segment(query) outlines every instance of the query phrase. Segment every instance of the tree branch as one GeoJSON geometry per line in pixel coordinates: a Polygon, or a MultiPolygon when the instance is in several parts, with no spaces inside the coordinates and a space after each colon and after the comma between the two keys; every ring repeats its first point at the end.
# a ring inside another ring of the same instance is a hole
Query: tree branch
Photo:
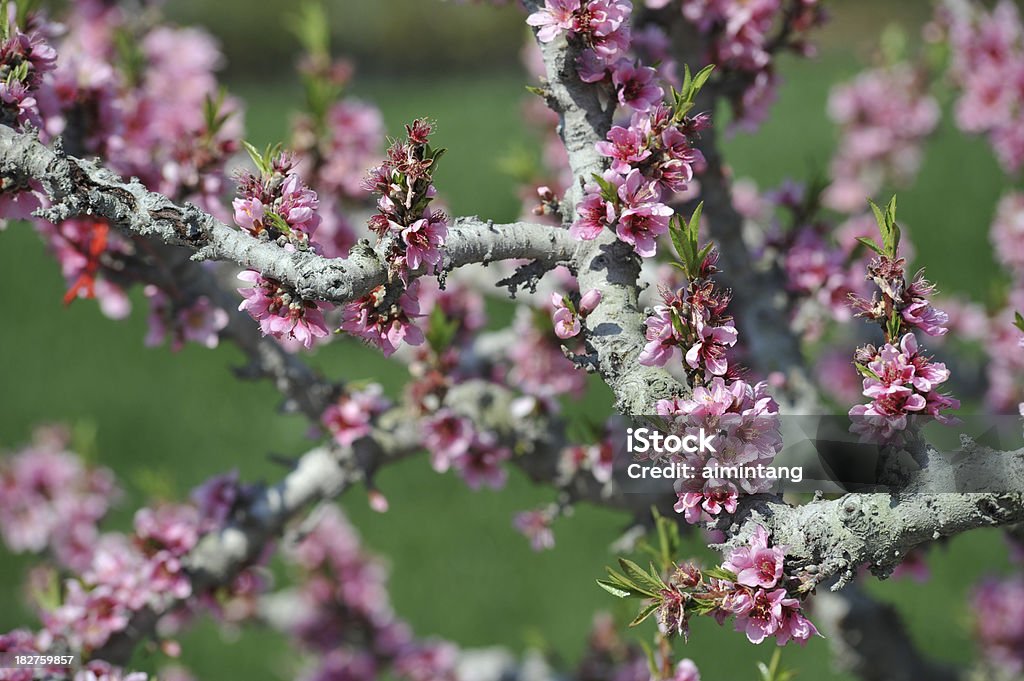
{"type": "MultiPolygon", "coordinates": [[[[587,320],[589,344],[596,354],[598,371],[616,396],[616,408],[620,413],[631,415],[654,414],[654,404],[660,399],[683,393],[687,389],[664,370],[640,365],[637,360],[646,342],[644,331],[645,318],[638,304],[640,260],[632,248],[606,229],[597,239],[581,242],[572,260],[581,292],[599,289],[603,296],[601,303],[587,320]]],[[[607,160],[596,151],[595,144],[604,139],[610,129],[616,101],[604,85],[584,83],[576,73],[577,48],[561,37],[550,43],[538,42],[546,68],[545,97],[550,108],[560,115],[559,133],[566,149],[574,181],[567,190],[563,205],[563,219],[567,227],[575,218],[575,207],[583,197],[583,186],[595,174],[599,175],[607,168],[607,160]]],[[[526,0],[528,11],[535,11],[541,3],[534,0],[526,0]]]]}
{"type": "MultiPolygon", "coordinates": [[[[0,125],[0,169],[6,174],[40,182],[53,204],[44,215],[53,222],[86,214],[104,218],[125,232],[156,237],[169,244],[187,247],[195,251],[194,260],[228,260],[292,286],[302,298],[344,303],[360,297],[387,281],[387,266],[366,243],[357,244],[347,258],[328,259],[309,252],[287,252],[277,245],[257,238],[225,224],[192,205],[179,206],[133,179],[127,182],[96,163],[65,155],[59,145],[53,151],[33,137],[0,125]]],[[[472,263],[511,259],[534,259],[554,263],[570,260],[577,244],[562,230],[531,223],[494,224],[474,218],[458,218],[451,226],[445,249],[445,268],[450,269],[472,263]]]]}

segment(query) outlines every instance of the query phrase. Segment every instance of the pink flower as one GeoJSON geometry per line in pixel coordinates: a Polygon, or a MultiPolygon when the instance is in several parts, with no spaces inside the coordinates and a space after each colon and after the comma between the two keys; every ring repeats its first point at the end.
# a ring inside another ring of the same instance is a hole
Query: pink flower
{"type": "Polygon", "coordinates": [[[401,236],[406,248],[405,252],[406,264],[410,270],[418,270],[423,263],[429,265],[426,271],[431,272],[440,263],[442,255],[440,249],[444,244],[447,233],[447,225],[443,214],[435,213],[418,220],[402,230],[401,236]]]}
{"type": "Polygon", "coordinates": [[[702,366],[713,375],[720,376],[724,375],[728,368],[728,361],[725,353],[725,349],[734,345],[739,337],[732,321],[727,321],[723,325],[713,327],[699,322],[697,329],[699,341],[690,347],[685,356],[686,364],[692,368],[698,368],[702,366]]]}
{"type": "Polygon", "coordinates": [[[768,533],[760,524],[755,531],[749,547],[741,547],[733,550],[724,564],[724,568],[736,574],[738,583],[750,587],[759,587],[767,589],[775,586],[779,581],[782,575],[785,552],[778,547],[768,547],[768,533]]]}
{"type": "Polygon", "coordinates": [[[498,444],[495,436],[487,432],[478,432],[467,452],[455,458],[453,462],[454,467],[470,488],[476,491],[485,485],[496,490],[503,487],[507,478],[507,472],[502,464],[512,456],[508,448],[498,444]]]}
{"type": "Polygon", "coordinates": [[[539,28],[537,36],[541,42],[550,42],[562,32],[574,30],[574,13],[580,9],[581,0],[545,0],[545,6],[528,16],[526,20],[528,25],[539,28]]]}
{"type": "Polygon", "coordinates": [[[576,336],[581,330],[581,325],[580,320],[574,310],[566,306],[565,300],[564,296],[554,291],[551,295],[551,302],[553,309],[552,319],[553,319],[555,334],[562,339],[567,339],[576,336]]]}
{"type": "Polygon", "coordinates": [[[602,155],[612,159],[611,169],[615,172],[626,176],[636,165],[650,157],[652,152],[648,145],[647,135],[648,131],[632,125],[628,129],[620,126],[613,126],[606,135],[606,141],[597,142],[594,147],[602,155]]]}
{"type": "Polygon", "coordinates": [[[672,309],[666,306],[657,306],[654,310],[654,314],[645,321],[646,328],[645,335],[647,342],[638,359],[639,364],[647,366],[664,366],[672,357],[679,347],[680,341],[677,336],[672,320],[672,309]]]}
{"type": "Polygon", "coordinates": [[[319,208],[319,201],[316,193],[304,184],[297,173],[291,173],[285,179],[281,189],[281,196],[276,206],[277,210],[292,230],[296,230],[303,233],[307,238],[313,235],[320,223],[320,218],[317,212],[319,208]]]}
{"type": "Polygon", "coordinates": [[[751,643],[758,644],[764,641],[766,637],[776,634],[782,625],[783,621],[783,607],[797,603],[796,599],[788,599],[785,589],[779,589],[769,592],[758,588],[753,594],[749,609],[741,613],[737,613],[735,627],[737,631],[744,632],[751,643]]]}
{"type": "Polygon", "coordinates": [[[233,200],[232,204],[234,212],[234,219],[237,225],[243,229],[252,233],[257,233],[263,230],[264,207],[260,199],[255,197],[249,198],[244,198],[238,197],[233,200]]]}
{"type": "Polygon", "coordinates": [[[372,420],[389,407],[389,403],[383,396],[383,388],[378,384],[372,384],[364,389],[351,391],[342,395],[333,403],[327,407],[321,417],[321,422],[338,444],[347,447],[371,432],[372,420]]]}
{"type": "Polygon", "coordinates": [[[639,112],[646,112],[662,100],[664,93],[663,89],[657,84],[657,72],[652,68],[623,62],[614,69],[612,76],[612,81],[616,88],[619,103],[639,112]]]}
{"type": "Polygon", "coordinates": [[[656,253],[657,238],[668,231],[669,218],[675,213],[672,209],[660,203],[655,203],[627,209],[623,211],[616,229],[617,236],[622,240],[632,245],[638,254],[643,257],[653,257],[656,253]]]}
{"type": "Polygon", "coordinates": [[[587,193],[577,207],[577,219],[570,228],[569,233],[576,240],[592,240],[600,236],[604,229],[613,224],[616,218],[614,205],[600,194],[600,188],[595,185],[588,185],[587,193]]]}
{"type": "Polygon", "coordinates": [[[471,421],[447,408],[442,408],[424,420],[421,427],[423,443],[430,453],[432,466],[436,472],[442,473],[448,470],[453,460],[467,452],[475,436],[471,421]]]}

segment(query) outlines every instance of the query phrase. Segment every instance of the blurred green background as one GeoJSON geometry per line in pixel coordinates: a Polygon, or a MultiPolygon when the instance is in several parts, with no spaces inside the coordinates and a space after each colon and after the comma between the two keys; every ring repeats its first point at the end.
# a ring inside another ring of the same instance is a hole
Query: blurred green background
{"type": "MultiPolygon", "coordinates": [[[[110,527],[126,527],[132,512],[150,493],[179,496],[212,474],[236,467],[247,480],[278,478],[282,471],[268,461],[268,454],[295,455],[309,446],[301,419],[276,416],[277,393],[266,383],[241,383],[229,371],[241,358],[230,346],[211,352],[191,346],[179,353],[143,349],[144,307],[136,295],[136,313],[125,322],[108,322],[89,301],[62,308],[63,282],[31,230],[16,225],[0,235],[0,289],[11,295],[0,328],[0,449],[26,442],[34,425],[55,421],[77,424],[83,443],[96,433],[88,455],[117,472],[128,493],[110,527]]],[[[370,547],[386,556],[392,568],[391,590],[396,609],[420,634],[446,636],[466,646],[508,645],[517,649],[542,642],[570,662],[579,656],[594,611],[617,606],[593,582],[611,558],[607,548],[627,519],[586,506],[556,524],[557,548],[537,555],[511,527],[512,514],[550,499],[514,473],[506,491],[472,493],[453,475],[438,476],[419,458],[385,471],[378,482],[392,504],[387,515],[370,513],[361,489],[347,495],[342,503],[370,547]]],[[[525,31],[518,10],[426,0],[337,0],[328,4],[336,53],[354,55],[360,68],[352,92],[378,103],[392,132],[417,115],[437,120],[437,140],[450,149],[436,180],[453,212],[509,221],[518,215],[517,185],[499,168],[508,154],[536,153],[536,141],[519,119],[526,80],[516,61],[525,31]]],[[[734,171],[765,186],[825,168],[836,134],[823,113],[829,85],[854,73],[870,56],[879,28],[894,21],[913,29],[929,12],[928,2],[887,2],[832,3],[833,23],[820,36],[821,55],[815,62],[782,61],[785,84],[771,120],[758,135],[733,137],[726,144],[734,171]]],[[[919,183],[900,195],[900,211],[916,245],[919,259],[944,289],[984,297],[994,277],[986,230],[1004,182],[984,142],[964,138],[946,125],[930,145],[919,183]]],[[[286,138],[289,110],[301,101],[291,70],[298,46],[280,27],[294,3],[180,0],[167,6],[175,21],[204,25],[221,40],[227,57],[226,83],[248,102],[248,137],[258,145],[286,138]]],[[[971,659],[965,593],[978,574],[1005,568],[1005,549],[996,533],[976,532],[928,554],[934,577],[930,583],[872,583],[872,591],[901,605],[916,639],[927,652],[955,662],[971,659]]],[[[204,678],[288,679],[296,656],[276,635],[251,628],[227,639],[209,625],[202,625],[184,638],[183,662],[204,678]]],[[[755,679],[755,661],[769,659],[772,649],[747,645],[740,634],[698,621],[689,646],[679,652],[696,660],[706,681],[755,679]]],[[[336,343],[318,353],[314,361],[328,373],[350,379],[376,377],[395,395],[405,373],[356,343],[336,343]]],[[[29,561],[0,553],[0,631],[30,622],[17,591],[29,561]]],[[[830,671],[826,642],[816,639],[804,649],[787,648],[783,660],[805,679],[847,679],[830,671]]],[[[610,400],[600,387],[571,409],[605,414],[610,400]]],[[[146,668],[160,659],[144,649],[136,662],[146,668]]]]}

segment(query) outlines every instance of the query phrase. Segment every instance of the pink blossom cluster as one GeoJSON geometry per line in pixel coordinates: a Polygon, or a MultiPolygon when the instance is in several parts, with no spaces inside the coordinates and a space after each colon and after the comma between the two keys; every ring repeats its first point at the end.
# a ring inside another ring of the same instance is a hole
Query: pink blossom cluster
{"type": "Polygon", "coordinates": [[[869,345],[858,349],[857,360],[864,376],[862,394],[872,400],[868,405],[855,405],[849,412],[854,421],[853,430],[872,441],[889,442],[908,427],[908,416],[928,416],[944,423],[950,420],[944,411],[959,408],[959,401],[939,391],[941,385],[949,379],[950,373],[943,363],[935,362],[919,351],[917,340],[913,333],[908,332],[899,339],[898,345],[888,343],[878,350],[869,345]]]}
{"type": "Polygon", "coordinates": [[[971,597],[971,611],[977,614],[974,623],[974,633],[981,650],[989,662],[1006,673],[1010,679],[1024,672],[1024,578],[1020,575],[1001,579],[990,578],[982,582],[974,591],[971,597]]]}
{"type": "Polygon", "coordinates": [[[335,505],[324,508],[315,526],[285,553],[301,572],[298,591],[291,616],[290,632],[304,648],[316,654],[315,664],[300,677],[311,681],[325,681],[339,678],[370,681],[389,674],[410,681],[453,681],[457,649],[445,641],[415,639],[407,624],[395,616],[389,602],[386,571],[380,562],[365,552],[355,532],[335,505]]]}
{"type": "Polygon", "coordinates": [[[0,124],[21,129],[29,125],[40,129],[42,125],[36,93],[43,84],[44,76],[55,68],[56,52],[47,40],[46,27],[39,25],[37,21],[31,21],[24,32],[11,21],[10,17],[5,16],[0,18],[6,27],[3,33],[6,37],[0,43],[0,124]]]}
{"type": "Polygon", "coordinates": [[[369,227],[382,238],[390,237],[390,267],[408,284],[408,272],[422,269],[428,273],[434,272],[441,262],[442,251],[448,228],[448,217],[443,212],[430,209],[429,205],[437,193],[432,181],[432,175],[444,150],[433,148],[428,142],[433,129],[426,120],[419,119],[406,126],[407,137],[405,141],[395,140],[388,149],[385,161],[371,170],[364,182],[364,188],[376,194],[378,213],[370,218],[369,227]]]}
{"type": "MultiPolygon", "coordinates": [[[[753,132],[763,122],[774,99],[778,81],[774,67],[775,53],[783,48],[808,57],[814,53],[814,48],[807,40],[807,32],[823,22],[824,16],[818,0],[800,0],[788,3],[782,0],[682,0],[682,15],[699,30],[708,48],[704,63],[713,63],[722,69],[742,75],[745,86],[732,97],[731,103],[735,114],[736,126],[753,132]]],[[[667,7],[672,0],[644,0],[647,8],[658,9],[667,7]]]]}
{"type": "Polygon", "coordinates": [[[98,535],[96,525],[106,514],[111,503],[119,494],[109,469],[85,467],[78,456],[68,451],[68,433],[57,426],[37,430],[32,445],[0,460],[0,535],[10,551],[17,553],[51,551],[61,564],[73,569],[81,569],[88,560],[89,552],[98,535]]]}
{"type": "Polygon", "coordinates": [[[770,545],[768,532],[759,524],[747,545],[732,550],[722,568],[703,572],[693,564],[683,564],[678,567],[659,596],[658,618],[661,630],[670,635],[688,635],[689,617],[693,614],[710,614],[721,624],[733,616],[736,631],[745,633],[750,643],[759,644],[772,636],[780,647],[792,641],[803,644],[819,631],[803,614],[800,599],[790,595],[790,589],[800,584],[785,575],[785,547],[770,545]]]}
{"type": "Polygon", "coordinates": [[[329,333],[323,314],[324,310],[330,308],[329,304],[318,301],[306,301],[287,285],[252,270],[245,270],[238,275],[239,279],[252,285],[237,289],[244,299],[238,307],[259,322],[262,334],[295,341],[307,349],[311,348],[315,340],[327,337],[329,333]]]}
{"type": "Polygon", "coordinates": [[[1002,308],[977,323],[977,338],[984,341],[983,346],[989,358],[987,370],[988,386],[986,402],[1000,413],[1017,412],[1020,404],[1024,401],[1024,354],[1021,350],[1024,336],[1015,323],[1015,313],[1024,310],[1024,255],[1021,251],[1020,241],[1024,234],[1024,196],[1018,192],[1009,192],[1000,199],[990,231],[990,235],[997,259],[1009,272],[1011,281],[1010,289],[1002,308]]]}
{"type": "Polygon", "coordinates": [[[228,313],[215,305],[205,296],[201,296],[186,307],[177,306],[160,288],[153,285],[146,285],[143,291],[150,304],[148,323],[149,330],[145,340],[146,345],[150,347],[159,346],[169,337],[172,351],[178,352],[186,342],[194,342],[211,349],[216,348],[219,343],[219,334],[228,324],[228,313]]]}
{"type": "Polygon", "coordinates": [[[378,384],[370,384],[364,388],[345,391],[325,409],[321,417],[321,423],[339,445],[349,447],[357,440],[370,434],[374,418],[387,409],[390,403],[383,395],[383,388],[378,384]]]}
{"type": "Polygon", "coordinates": [[[259,176],[243,171],[238,182],[238,197],[232,201],[234,222],[251,235],[299,248],[309,248],[312,244],[312,238],[321,221],[318,211],[320,203],[316,193],[306,185],[295,170],[295,162],[290,154],[276,154],[267,168],[262,168],[259,176]]]}
{"type": "Polygon", "coordinates": [[[710,125],[710,117],[704,113],[695,117],[677,116],[672,108],[660,103],[648,112],[634,114],[628,127],[614,126],[607,134],[607,139],[596,144],[597,152],[611,160],[611,169],[585,186],[586,195],[577,207],[577,219],[570,230],[575,239],[594,240],[606,229],[613,229],[619,238],[630,245],[642,257],[651,257],[656,254],[657,239],[668,231],[669,219],[674,212],[665,204],[675,193],[685,191],[695,175],[704,165],[703,155],[693,146],[693,139],[710,125]]]}
{"type": "Polygon", "coordinates": [[[1024,165],[1024,94],[1019,86],[1024,76],[1024,30],[1017,5],[1009,0],[1000,0],[991,11],[976,3],[946,3],[938,9],[939,23],[948,27],[951,52],[950,75],[961,91],[955,109],[956,124],[966,132],[986,135],[1003,169],[1008,173],[1014,173],[1024,165]]]}
{"type": "Polygon", "coordinates": [[[418,280],[412,280],[404,289],[397,287],[378,286],[366,296],[345,306],[342,311],[342,321],[340,329],[381,349],[385,356],[391,356],[403,343],[413,346],[421,345],[424,340],[423,332],[414,320],[421,316],[418,298],[418,280]]]}
{"type": "Polygon", "coordinates": [[[832,182],[825,192],[823,200],[830,208],[847,213],[860,211],[868,197],[877,193],[887,182],[908,183],[915,177],[920,167],[924,140],[936,129],[940,116],[939,104],[927,92],[928,84],[924,74],[908,64],[902,63],[861,73],[851,83],[835,88],[828,99],[829,116],[841,127],[841,140],[831,163],[832,182]]]}
{"type": "MultiPolygon", "coordinates": [[[[604,78],[608,68],[617,64],[629,49],[631,37],[630,17],[633,4],[628,0],[545,0],[544,6],[527,17],[527,23],[537,29],[537,39],[546,44],[565,32],[568,39],[580,45],[583,49],[577,63],[579,74],[585,81],[594,82],[604,78]]],[[[629,72],[625,70],[619,76],[623,82],[632,81],[629,87],[623,86],[618,89],[620,93],[628,90],[638,93],[650,85],[649,75],[654,71],[629,72]]],[[[646,99],[648,95],[640,95],[638,99],[646,99]]]]}
{"type": "Polygon", "coordinates": [[[923,270],[919,270],[912,281],[907,285],[904,274],[906,262],[904,258],[894,258],[887,255],[881,255],[871,260],[867,267],[867,278],[878,287],[880,295],[876,293],[870,301],[855,295],[851,297],[852,304],[858,315],[883,325],[889,323],[894,312],[898,314],[901,328],[917,329],[930,336],[944,336],[948,331],[947,326],[949,319],[946,313],[934,307],[929,300],[936,292],[935,286],[923,278],[923,270]]]}
{"type": "Polygon", "coordinates": [[[639,358],[640,363],[647,366],[664,366],[680,353],[689,373],[697,375],[726,376],[729,371],[727,349],[737,344],[738,334],[731,316],[726,314],[732,293],[720,289],[711,278],[717,271],[718,250],[712,249],[702,263],[699,270],[686,286],[674,292],[663,291],[663,304],[655,306],[653,315],[646,320],[646,344],[639,358]]]}
{"type": "Polygon", "coordinates": [[[511,458],[511,451],[501,443],[493,432],[479,429],[467,418],[447,408],[442,408],[425,418],[422,424],[422,442],[430,454],[431,464],[435,471],[442,473],[454,468],[471,489],[477,490],[484,486],[500,490],[508,478],[503,464],[511,458]]]}
{"type": "Polygon", "coordinates": [[[786,276],[788,290],[805,301],[805,312],[797,311],[798,322],[809,336],[814,337],[821,331],[811,323],[806,323],[804,319],[821,317],[816,311],[825,310],[837,321],[848,321],[852,316],[849,304],[849,297],[861,292],[863,282],[855,273],[855,267],[849,263],[849,255],[844,248],[830,244],[817,224],[799,228],[786,235],[785,244],[780,249],[783,254],[783,271],[786,276]]]}
{"type": "Polygon", "coordinates": [[[738,478],[722,479],[712,476],[704,478],[704,470],[721,467],[770,465],[782,447],[778,405],[769,393],[767,383],[761,382],[752,385],[740,379],[727,380],[716,376],[695,387],[690,397],[659,401],[655,408],[658,414],[669,419],[670,431],[678,434],[697,433],[701,427],[707,432],[720,432],[714,452],[701,452],[671,455],[673,462],[692,466],[695,473],[692,478],[678,480],[676,490],[678,498],[675,508],[691,524],[736,511],[739,494],[752,494],[768,491],[772,481],[762,478],[738,478]]]}

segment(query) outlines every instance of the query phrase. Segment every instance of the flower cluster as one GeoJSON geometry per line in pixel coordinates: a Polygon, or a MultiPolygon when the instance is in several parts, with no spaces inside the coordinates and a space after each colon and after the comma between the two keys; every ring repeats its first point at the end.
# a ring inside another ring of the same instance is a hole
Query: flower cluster
{"type": "Polygon", "coordinates": [[[485,485],[494,489],[503,488],[508,475],[503,464],[512,457],[510,450],[499,442],[497,437],[493,432],[477,429],[471,421],[447,408],[443,408],[424,419],[422,426],[422,441],[430,454],[431,464],[435,471],[442,473],[452,469],[456,470],[470,488],[476,490],[485,485]]]}
{"type": "MultiPolygon", "coordinates": [[[[163,504],[137,511],[131,534],[100,533],[97,525],[118,493],[112,475],[104,469],[87,469],[78,457],[66,449],[67,437],[62,430],[50,428],[38,431],[34,445],[0,462],[0,535],[13,551],[48,552],[57,562],[56,569],[44,564],[31,571],[29,588],[44,630],[36,635],[20,632],[0,636],[0,652],[33,650],[42,653],[59,650],[80,655],[94,675],[79,678],[119,680],[122,672],[91,656],[122,631],[143,611],[171,612],[159,625],[162,636],[170,635],[195,602],[216,604],[211,593],[195,594],[183,560],[204,534],[224,524],[243,491],[233,474],[212,479],[193,492],[194,505],[163,504]],[[197,602],[185,600],[199,595],[197,602]]],[[[251,606],[244,611],[252,614],[255,594],[261,582],[247,569],[231,584],[218,590],[219,603],[234,602],[247,597],[251,606]]]]}
{"type": "Polygon", "coordinates": [[[237,289],[244,299],[238,307],[260,323],[262,334],[282,339],[292,339],[308,349],[311,348],[315,339],[327,337],[329,333],[323,314],[323,309],[329,309],[329,304],[318,301],[306,301],[289,286],[252,270],[245,270],[237,278],[252,285],[237,289]]]}
{"type": "Polygon", "coordinates": [[[1004,170],[1013,174],[1024,165],[1024,96],[1019,85],[1024,75],[1024,31],[1017,6],[1009,0],[1001,0],[990,12],[976,4],[947,2],[939,7],[939,23],[948,27],[951,52],[950,75],[961,91],[955,108],[956,122],[966,132],[986,135],[1004,170]]]}
{"type": "Polygon", "coordinates": [[[684,114],[691,104],[694,91],[688,93],[687,102],[679,101],[672,107],[660,103],[648,112],[634,114],[628,127],[614,126],[596,146],[598,152],[611,160],[611,169],[585,186],[585,196],[577,207],[578,218],[571,228],[571,235],[580,240],[596,239],[605,229],[613,229],[620,239],[632,245],[639,256],[650,257],[656,253],[656,239],[668,231],[669,219],[674,213],[665,203],[673,194],[686,190],[694,175],[704,164],[703,156],[692,144],[692,139],[711,123],[706,113],[692,118],[684,114]]]}
{"type": "Polygon", "coordinates": [[[872,400],[868,405],[855,405],[850,411],[855,431],[876,441],[887,442],[906,429],[908,416],[919,415],[932,417],[941,422],[948,422],[949,418],[943,414],[943,410],[959,408],[959,401],[938,391],[951,374],[943,364],[920,353],[915,335],[908,332],[900,338],[898,346],[889,343],[877,350],[870,345],[859,348],[857,352],[857,365],[864,375],[862,394],[872,400]]]}
{"type": "Polygon", "coordinates": [[[990,663],[1007,674],[1007,678],[1013,678],[1024,672],[1024,577],[1018,576],[1004,579],[990,578],[981,583],[974,591],[971,597],[971,610],[979,615],[975,619],[974,632],[982,651],[990,663]]]}
{"type": "Polygon", "coordinates": [[[173,301],[159,288],[153,285],[147,285],[143,291],[150,303],[149,330],[145,342],[147,346],[152,347],[162,344],[166,338],[170,336],[171,349],[176,352],[182,348],[185,342],[194,342],[211,349],[219,345],[219,334],[228,324],[228,313],[216,306],[205,296],[199,297],[187,307],[176,307],[173,301]]]}
{"type": "Polygon", "coordinates": [[[371,384],[363,389],[355,389],[345,392],[327,407],[321,417],[321,423],[339,445],[349,447],[357,440],[368,435],[371,431],[373,419],[389,407],[389,402],[383,395],[383,388],[378,384],[371,384]]]}
{"type": "Polygon", "coordinates": [[[694,375],[728,376],[729,365],[726,350],[736,344],[738,336],[733,319],[727,312],[732,293],[719,288],[712,278],[718,270],[716,266],[718,255],[717,250],[712,248],[708,252],[686,286],[674,292],[663,291],[663,304],[655,306],[653,315],[646,320],[647,343],[639,358],[641,364],[649,366],[664,366],[681,353],[689,374],[694,375]]]}
{"type": "Polygon", "coordinates": [[[345,306],[342,311],[342,321],[340,329],[381,349],[385,356],[391,356],[403,343],[413,346],[421,345],[425,339],[423,333],[414,320],[420,316],[420,307],[418,299],[418,281],[413,280],[403,289],[396,287],[378,286],[366,296],[345,306]]]}
{"type": "Polygon", "coordinates": [[[232,201],[234,221],[237,225],[254,236],[276,242],[289,247],[303,249],[311,247],[313,235],[320,223],[318,212],[319,204],[318,195],[305,184],[294,169],[294,161],[291,155],[283,153],[262,155],[250,148],[250,153],[259,170],[259,176],[245,171],[240,177],[238,183],[239,196],[232,201]]]}
{"type": "Polygon", "coordinates": [[[690,617],[694,615],[712,615],[721,625],[733,617],[736,631],[743,632],[751,643],[760,644],[772,636],[780,647],[792,641],[803,644],[819,631],[803,614],[801,601],[806,590],[801,579],[786,573],[786,547],[771,544],[769,535],[763,526],[758,524],[747,545],[733,549],[722,566],[705,570],[692,563],[671,564],[671,573],[666,580],[659,573],[649,573],[630,561],[619,559],[624,573],[609,570],[610,579],[599,582],[602,587],[620,597],[640,597],[650,601],[634,624],[655,613],[662,635],[688,637],[690,617]]]}
{"type": "Polygon", "coordinates": [[[538,400],[549,410],[557,410],[556,398],[565,394],[581,395],[586,386],[586,378],[563,353],[561,340],[552,333],[551,319],[546,315],[538,315],[526,307],[518,307],[512,326],[517,341],[509,348],[502,359],[507,367],[504,379],[507,384],[538,400]]]}
{"type": "Polygon", "coordinates": [[[908,286],[905,276],[905,259],[897,257],[901,232],[896,222],[895,196],[884,211],[872,204],[882,236],[882,246],[865,237],[860,242],[878,254],[867,267],[867,277],[879,289],[870,301],[853,295],[850,300],[859,315],[879,324],[884,332],[885,344],[880,350],[869,344],[858,348],[855,354],[855,365],[863,377],[863,395],[873,400],[868,405],[856,405],[848,412],[853,419],[852,430],[863,438],[880,443],[888,443],[908,428],[908,416],[922,415],[944,422],[949,420],[943,410],[959,408],[959,401],[937,390],[951,376],[944,364],[934,362],[920,351],[913,330],[918,329],[932,337],[947,334],[948,315],[931,306],[929,299],[935,288],[918,273],[908,286]]]}
{"type": "Polygon", "coordinates": [[[445,149],[434,148],[428,143],[432,128],[427,121],[420,119],[406,126],[407,137],[405,141],[394,140],[388,150],[385,161],[373,169],[365,181],[364,188],[376,194],[378,213],[370,219],[369,226],[383,240],[390,240],[385,244],[392,272],[397,272],[404,282],[408,284],[408,272],[422,269],[428,273],[433,272],[441,262],[442,250],[447,233],[447,217],[443,212],[430,209],[429,205],[437,193],[432,181],[432,176],[445,149]]]}
{"type": "Polygon", "coordinates": [[[36,94],[43,82],[44,76],[55,68],[56,52],[46,39],[41,26],[31,25],[24,32],[12,22],[10,16],[2,16],[0,20],[0,104],[0,123],[20,129],[29,124],[39,129],[42,125],[36,94]]]}
{"type": "Polygon", "coordinates": [[[317,654],[316,665],[301,677],[312,680],[343,679],[366,681],[392,675],[410,681],[453,681],[457,649],[446,641],[426,641],[414,639],[407,624],[393,614],[387,591],[387,572],[378,560],[367,554],[354,530],[336,506],[327,506],[316,523],[296,544],[288,548],[286,555],[301,572],[298,590],[289,606],[288,629],[304,648],[317,654]]]}
{"type": "MultiPolygon", "coordinates": [[[[588,82],[598,81],[605,77],[608,68],[617,64],[629,48],[631,28],[629,19],[632,11],[632,3],[627,0],[545,0],[544,6],[527,17],[527,23],[537,29],[537,39],[542,42],[550,42],[564,32],[570,40],[577,41],[584,48],[576,65],[581,77],[588,82]]],[[[628,89],[637,94],[646,87],[650,80],[647,73],[628,73],[624,70],[620,75],[620,80],[624,83],[632,81],[628,89]]],[[[622,92],[628,88],[624,84],[618,91],[622,92]]],[[[638,99],[645,99],[646,95],[640,95],[638,99]]]]}
{"type": "Polygon", "coordinates": [[[841,141],[831,163],[832,183],[824,193],[823,200],[830,208],[849,213],[859,210],[869,196],[873,195],[888,181],[907,184],[915,177],[921,164],[923,141],[936,129],[940,116],[939,104],[927,92],[928,84],[924,76],[908,64],[898,64],[865,72],[859,75],[850,83],[834,89],[828,101],[829,116],[841,127],[841,141]]]}
{"type": "Polygon", "coordinates": [[[55,427],[37,430],[32,446],[0,461],[0,536],[11,551],[39,553],[49,548],[61,564],[73,568],[81,568],[88,562],[90,549],[97,536],[96,525],[106,514],[112,501],[117,495],[112,473],[106,469],[85,467],[77,456],[68,451],[68,434],[61,429],[55,427]]]}
{"type": "Polygon", "coordinates": [[[35,227],[47,244],[49,251],[59,264],[68,288],[63,300],[66,306],[78,298],[96,298],[102,313],[112,319],[123,319],[130,313],[131,303],[125,290],[104,275],[104,265],[118,258],[126,257],[132,254],[133,248],[130,242],[113,231],[106,221],[82,218],[72,218],[56,224],[38,220],[35,227]]]}
{"type": "Polygon", "coordinates": [[[713,470],[722,467],[770,465],[782,446],[778,405],[768,392],[768,386],[764,381],[753,385],[739,379],[727,380],[714,376],[706,384],[695,387],[691,397],[662,400],[656,405],[657,414],[669,420],[670,431],[681,435],[700,430],[720,433],[715,452],[696,452],[692,454],[672,454],[673,459],[693,467],[696,473],[689,479],[678,480],[676,490],[678,498],[675,508],[691,524],[736,511],[739,494],[753,494],[766,491],[772,486],[769,479],[740,477],[724,479],[704,475],[705,468],[713,470]]]}

